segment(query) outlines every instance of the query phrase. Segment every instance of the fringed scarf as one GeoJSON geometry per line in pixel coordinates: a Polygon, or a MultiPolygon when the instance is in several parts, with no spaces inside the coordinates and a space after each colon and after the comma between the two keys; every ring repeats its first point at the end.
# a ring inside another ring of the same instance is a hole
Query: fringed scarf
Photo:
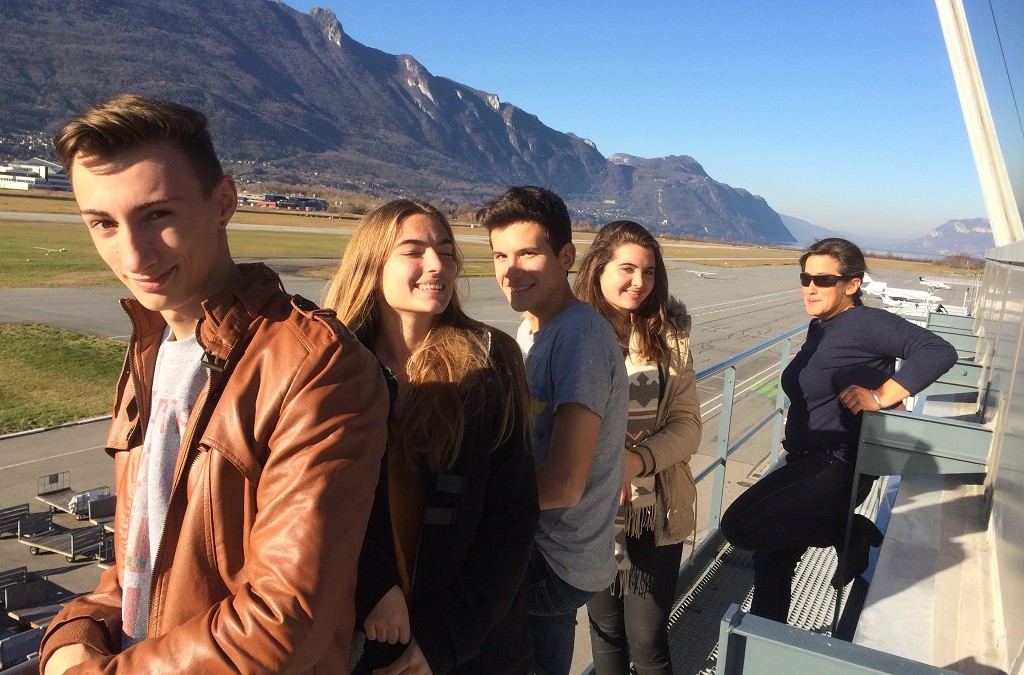
{"type": "MultiPolygon", "coordinates": [[[[644,532],[654,530],[657,524],[658,482],[655,476],[638,476],[631,481],[631,501],[619,506],[615,522],[615,557],[619,572],[611,590],[618,595],[633,592],[643,596],[648,592],[651,582],[648,574],[633,567],[629,559],[626,544],[626,536],[638,537],[644,532]]],[[[625,363],[629,384],[629,407],[627,427],[626,447],[630,448],[640,444],[655,431],[661,388],[661,377],[658,365],[645,362],[636,351],[636,343],[632,342],[625,363]]]]}
{"type": "Polygon", "coordinates": [[[650,575],[644,571],[633,567],[628,555],[626,543],[626,536],[639,537],[643,532],[655,529],[657,514],[657,481],[655,476],[639,476],[632,481],[632,497],[630,502],[619,506],[614,524],[615,534],[614,550],[618,573],[611,590],[614,595],[621,596],[631,592],[644,597],[649,591],[651,583],[650,575]]]}

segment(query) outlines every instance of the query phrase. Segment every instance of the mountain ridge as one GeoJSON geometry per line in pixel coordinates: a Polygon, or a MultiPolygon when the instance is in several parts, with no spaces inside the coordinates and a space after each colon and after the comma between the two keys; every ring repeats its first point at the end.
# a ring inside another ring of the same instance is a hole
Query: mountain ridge
{"type": "Polygon", "coordinates": [[[52,135],[69,118],[89,104],[125,91],[177,100],[207,112],[218,149],[243,181],[278,180],[346,188],[373,193],[483,202],[508,185],[534,183],[556,190],[582,219],[631,218],[661,232],[752,242],[793,241],[785,225],[764,199],[710,178],[695,159],[684,156],[616,161],[601,154],[592,140],[548,128],[537,116],[491,94],[431,73],[410,54],[391,55],[353,40],[333,11],[316,7],[305,15],[276,0],[150,0],[144,4],[121,0],[41,0],[31,3],[8,3],[0,19],[6,54],[0,65],[7,100],[0,114],[0,131],[52,135]]]}

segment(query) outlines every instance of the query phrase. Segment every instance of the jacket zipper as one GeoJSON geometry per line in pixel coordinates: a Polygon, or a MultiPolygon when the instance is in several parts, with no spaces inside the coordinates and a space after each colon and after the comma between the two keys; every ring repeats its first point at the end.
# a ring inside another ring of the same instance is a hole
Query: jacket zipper
{"type": "MultiPolygon", "coordinates": [[[[127,363],[135,394],[135,399],[141,403],[141,377],[136,366],[136,359],[138,355],[138,328],[134,316],[127,308],[123,306],[124,310],[128,316],[132,327],[132,334],[130,342],[127,363]]],[[[143,407],[139,404],[139,420],[137,426],[142,428],[143,434],[145,431],[146,423],[149,420],[143,420],[143,407]]],[[[136,429],[133,429],[125,440],[126,445],[136,429]]]]}
{"type": "MultiPolygon", "coordinates": [[[[132,328],[130,340],[126,358],[126,364],[131,381],[138,410],[138,419],[136,424],[132,426],[123,440],[127,449],[130,453],[132,436],[141,429],[144,439],[145,425],[142,414],[140,387],[141,381],[140,376],[136,367],[138,328],[134,316],[123,303],[122,308],[128,316],[132,328]]],[[[127,542],[127,533],[124,533],[124,550],[117,552],[118,543],[115,537],[115,556],[122,560],[126,552],[127,542]]],[[[131,504],[129,504],[129,522],[131,504]]],[[[115,490],[121,487],[115,486],[115,490]]],[[[134,501],[134,493],[131,500],[134,501]]],[[[126,406],[122,404],[122,408],[126,406]]]]}
{"type": "MultiPolygon", "coordinates": [[[[421,521],[420,534],[417,540],[417,546],[415,551],[415,555],[410,576],[409,591],[409,596],[408,601],[412,600],[419,560],[422,548],[424,535],[424,525],[421,521]]],[[[435,490],[431,490],[428,495],[425,489],[424,494],[424,509],[426,509],[429,502],[429,498],[433,496],[435,490]]],[[[416,473],[419,474],[418,468],[416,473]]],[[[422,522],[422,514],[421,519],[422,522]]]]}
{"type": "Polygon", "coordinates": [[[418,568],[418,562],[420,555],[422,545],[423,533],[421,528],[420,538],[418,538],[414,561],[413,560],[412,572],[410,576],[409,602],[412,600],[415,584],[416,575],[418,568]]]}

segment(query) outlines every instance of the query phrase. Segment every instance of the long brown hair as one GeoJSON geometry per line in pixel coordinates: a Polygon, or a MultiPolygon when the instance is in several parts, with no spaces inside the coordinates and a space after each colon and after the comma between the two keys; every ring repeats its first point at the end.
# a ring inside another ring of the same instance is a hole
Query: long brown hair
{"type": "Polygon", "coordinates": [[[610,223],[601,228],[581,262],[574,286],[574,292],[579,299],[589,303],[605,318],[611,323],[623,348],[628,349],[631,337],[635,335],[639,354],[645,361],[653,363],[661,361],[668,349],[663,333],[666,323],[666,309],[669,295],[667,273],[659,243],[647,229],[633,221],[620,220],[610,223]],[[652,252],[655,260],[654,286],[650,294],[630,315],[629,321],[625,323],[605,298],[600,286],[600,278],[617,249],[624,244],[636,244],[652,252]]]}
{"type": "MultiPolygon", "coordinates": [[[[408,382],[400,418],[393,422],[389,430],[389,447],[411,461],[416,451],[425,453],[432,470],[451,469],[457,458],[468,417],[488,405],[497,405],[499,422],[493,447],[505,442],[518,426],[526,443],[529,438],[529,399],[521,353],[513,340],[464,314],[457,287],[447,307],[434,318],[431,330],[405,363],[408,382]],[[489,382],[486,371],[497,370],[504,382],[489,382]]],[[[454,243],[455,237],[448,219],[432,205],[416,201],[396,199],[373,210],[361,218],[325,294],[324,306],[332,309],[363,343],[372,348],[379,325],[379,292],[383,267],[390,255],[403,221],[418,213],[434,220],[454,243]]],[[[461,251],[456,246],[452,247],[458,275],[463,268],[461,251]]]]}

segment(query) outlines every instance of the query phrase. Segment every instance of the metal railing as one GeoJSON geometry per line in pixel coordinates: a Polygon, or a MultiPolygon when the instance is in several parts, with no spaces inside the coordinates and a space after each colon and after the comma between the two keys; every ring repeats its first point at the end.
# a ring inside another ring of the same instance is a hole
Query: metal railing
{"type": "MultiPolygon", "coordinates": [[[[697,562],[715,558],[722,543],[719,526],[723,509],[726,478],[726,469],[729,457],[748,442],[761,430],[774,422],[769,451],[770,463],[773,467],[778,461],[784,423],[786,398],[781,386],[777,387],[774,406],[771,411],[759,419],[734,443],[731,436],[733,416],[736,402],[736,383],[738,366],[744,361],[764,354],[779,344],[781,351],[779,357],[778,378],[790,360],[793,336],[802,335],[806,332],[806,323],[790,330],[697,373],[697,383],[705,383],[712,378],[721,375],[723,379],[722,396],[714,458],[710,464],[694,476],[694,480],[697,485],[709,477],[712,481],[710,509],[705,536],[695,547],[691,559],[693,567],[703,567],[697,562]]],[[[680,572],[680,585],[690,577],[687,573],[691,563],[684,559],[680,572]]]]}

